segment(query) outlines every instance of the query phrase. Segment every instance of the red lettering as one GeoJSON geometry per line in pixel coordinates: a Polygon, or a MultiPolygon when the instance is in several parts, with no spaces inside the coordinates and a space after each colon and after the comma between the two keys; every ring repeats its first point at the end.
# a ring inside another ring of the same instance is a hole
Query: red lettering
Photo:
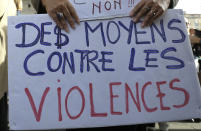
{"type": "Polygon", "coordinates": [[[128,7],[133,7],[135,3],[134,0],[128,0],[128,7]]]}
{"type": "Polygon", "coordinates": [[[91,82],[89,85],[90,93],[90,97],[91,111],[91,117],[106,117],[107,115],[107,113],[96,113],[95,111],[93,99],[93,86],[91,82]]]}
{"type": "Polygon", "coordinates": [[[110,110],[112,115],[122,115],[122,112],[118,112],[114,111],[114,104],[113,100],[116,96],[116,98],[120,96],[116,95],[113,95],[113,86],[116,85],[121,85],[121,82],[114,82],[109,84],[110,90],[110,110]]]}
{"type": "Polygon", "coordinates": [[[82,91],[78,86],[75,86],[71,88],[68,92],[65,99],[65,104],[66,112],[70,119],[74,120],[75,119],[79,118],[83,112],[84,111],[85,103],[85,99],[84,95],[82,91]],[[70,94],[73,90],[77,90],[80,94],[82,98],[82,106],[80,111],[78,115],[74,116],[71,115],[68,110],[68,98],[70,94]]]}
{"type": "Polygon", "coordinates": [[[106,1],[104,5],[106,10],[110,10],[111,9],[111,5],[110,1],[106,1]],[[107,6],[108,4],[109,6],[110,7],[107,6]]]}
{"type": "Polygon", "coordinates": [[[118,2],[115,0],[114,1],[114,8],[116,9],[117,6],[115,5],[119,4],[119,8],[121,9],[121,0],[118,1],[120,2],[118,2]]]}
{"type": "Polygon", "coordinates": [[[96,5],[94,2],[93,5],[92,14],[94,14],[95,10],[94,12],[96,6],[99,10],[99,13],[101,13],[101,2],[100,0],[99,5],[96,5]]]}
{"type": "Polygon", "coordinates": [[[174,90],[179,91],[183,93],[185,97],[184,103],[180,105],[173,105],[173,107],[177,108],[181,108],[188,104],[189,102],[190,95],[189,94],[185,89],[177,87],[173,87],[173,85],[175,82],[179,82],[181,81],[177,78],[173,79],[170,83],[169,87],[174,90]]]}
{"type": "Polygon", "coordinates": [[[157,107],[153,108],[149,108],[146,103],[145,100],[144,96],[145,92],[144,94],[146,88],[147,88],[148,85],[152,85],[152,82],[149,82],[145,83],[142,89],[141,99],[142,99],[143,104],[147,112],[153,112],[157,110],[157,107]]]}
{"type": "Polygon", "coordinates": [[[62,121],[62,117],[61,108],[61,88],[59,88],[61,87],[57,88],[58,100],[58,109],[59,117],[59,121],[62,121]]]}
{"type": "Polygon", "coordinates": [[[129,111],[129,107],[128,94],[129,93],[132,98],[132,99],[136,106],[138,111],[141,112],[140,100],[139,96],[139,92],[138,81],[136,84],[136,95],[137,101],[135,98],[130,88],[126,82],[125,86],[126,98],[126,113],[130,112],[129,111]]]}
{"type": "Polygon", "coordinates": [[[160,82],[156,82],[157,87],[158,91],[157,97],[161,98],[160,99],[160,106],[161,110],[170,110],[170,107],[166,107],[164,106],[162,101],[163,99],[164,96],[165,98],[165,93],[161,92],[160,87],[162,85],[168,83],[166,81],[162,81],[160,82]]]}
{"type": "Polygon", "coordinates": [[[43,93],[41,101],[40,102],[39,109],[37,112],[36,107],[34,101],[30,92],[28,88],[25,88],[25,92],[29,100],[31,106],[34,113],[34,115],[36,119],[37,122],[39,122],[41,118],[41,115],[44,102],[48,92],[49,92],[50,88],[48,86],[43,93]]]}

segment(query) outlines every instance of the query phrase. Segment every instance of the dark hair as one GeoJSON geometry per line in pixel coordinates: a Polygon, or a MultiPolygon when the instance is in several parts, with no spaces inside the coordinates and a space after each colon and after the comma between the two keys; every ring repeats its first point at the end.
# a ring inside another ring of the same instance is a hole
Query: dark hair
{"type": "Polygon", "coordinates": [[[194,29],[195,31],[195,35],[200,38],[201,38],[201,31],[196,29],[194,29]]]}
{"type": "Polygon", "coordinates": [[[199,43],[197,43],[193,45],[192,49],[194,56],[198,56],[197,57],[201,56],[201,44],[199,43]]]}

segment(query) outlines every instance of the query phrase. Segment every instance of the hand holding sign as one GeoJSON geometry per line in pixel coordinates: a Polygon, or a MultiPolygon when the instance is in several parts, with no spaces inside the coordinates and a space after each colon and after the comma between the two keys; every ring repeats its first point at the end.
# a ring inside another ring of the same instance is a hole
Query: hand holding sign
{"type": "Polygon", "coordinates": [[[9,119],[11,130],[57,129],[74,128],[98,127],[122,125],[127,125],[165,121],[182,120],[200,117],[201,107],[201,95],[190,44],[189,41],[183,14],[180,10],[169,10],[164,17],[161,17],[149,27],[142,29],[139,23],[135,23],[128,17],[98,20],[82,21],[80,25],[69,34],[61,30],[53,23],[47,15],[35,15],[27,16],[9,17],[8,24],[8,53],[9,119]]]}
{"type": "Polygon", "coordinates": [[[165,11],[165,9],[166,11],[169,5],[170,1],[171,0],[163,0],[165,1],[159,0],[142,0],[142,1],[138,3],[136,7],[130,12],[130,16],[132,17],[134,22],[138,22],[143,16],[145,17],[143,23],[140,25],[143,27],[151,25],[153,22],[155,20],[161,16],[165,11]]]}
{"type": "Polygon", "coordinates": [[[69,29],[67,24],[66,21],[66,19],[73,30],[75,27],[75,23],[74,25],[75,21],[78,25],[80,23],[79,19],[75,10],[73,6],[69,1],[70,0],[62,0],[56,1],[58,0],[42,0],[43,3],[47,11],[47,12],[61,29],[63,29],[67,32],[69,32],[69,29]]]}

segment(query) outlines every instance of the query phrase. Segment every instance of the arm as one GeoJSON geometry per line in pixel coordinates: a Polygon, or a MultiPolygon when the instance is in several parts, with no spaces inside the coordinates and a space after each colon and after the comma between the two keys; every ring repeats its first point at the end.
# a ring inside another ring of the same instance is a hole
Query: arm
{"type": "Polygon", "coordinates": [[[12,16],[16,15],[16,6],[13,0],[7,0],[5,1],[1,1],[0,4],[2,4],[2,2],[9,2],[8,6],[6,6],[6,9],[8,10],[0,10],[0,15],[2,11],[4,12],[3,15],[0,20],[0,97],[7,91],[8,85],[8,79],[7,74],[8,76],[7,69],[7,18],[8,16],[12,16]]]}
{"type": "Polygon", "coordinates": [[[6,26],[2,26],[1,21],[0,22],[0,100],[1,98],[7,90],[7,62],[6,58],[7,56],[6,52],[7,54],[6,49],[7,51],[6,46],[6,26]]]}
{"type": "Polygon", "coordinates": [[[47,12],[50,16],[56,23],[60,28],[66,30],[64,31],[69,32],[69,29],[67,24],[66,21],[67,20],[69,25],[74,29],[75,27],[75,21],[78,25],[80,22],[78,16],[76,12],[76,11],[73,6],[70,2],[69,0],[41,0],[42,2],[42,3],[46,9],[47,12]]]}
{"type": "Polygon", "coordinates": [[[0,66],[3,62],[4,64],[4,62],[6,58],[6,30],[2,28],[0,28],[0,66]]]}
{"type": "Polygon", "coordinates": [[[144,19],[141,25],[141,27],[143,27],[151,25],[153,22],[154,21],[162,15],[167,9],[172,7],[176,5],[178,1],[179,0],[141,0],[141,2],[140,2],[136,5],[137,6],[133,8],[130,13],[130,17],[132,18],[135,23],[139,22],[139,21],[143,16],[144,18],[144,19]]]}

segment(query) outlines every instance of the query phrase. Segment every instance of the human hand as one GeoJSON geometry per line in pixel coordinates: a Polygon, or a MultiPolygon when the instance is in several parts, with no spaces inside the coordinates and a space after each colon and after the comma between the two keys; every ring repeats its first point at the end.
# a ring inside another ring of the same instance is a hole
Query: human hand
{"type": "Polygon", "coordinates": [[[143,27],[151,25],[155,19],[156,20],[159,17],[167,10],[170,3],[170,0],[142,0],[136,5],[137,6],[133,8],[130,13],[130,17],[132,18],[135,23],[139,22],[139,21],[143,16],[144,18],[144,19],[141,25],[141,27],[143,27]]]}
{"type": "Polygon", "coordinates": [[[193,35],[191,35],[189,36],[191,44],[194,45],[192,44],[200,43],[201,39],[201,38],[198,37],[193,35]]]}
{"type": "Polygon", "coordinates": [[[60,28],[66,30],[64,31],[69,32],[69,27],[67,27],[69,26],[67,25],[69,24],[71,28],[75,29],[75,21],[78,25],[80,22],[80,21],[75,9],[74,8],[72,4],[71,4],[69,0],[42,0],[42,2],[45,7],[47,12],[50,16],[60,28]],[[68,21],[66,22],[66,19],[68,21]],[[67,23],[68,22],[69,23],[68,24],[67,23]]]}

